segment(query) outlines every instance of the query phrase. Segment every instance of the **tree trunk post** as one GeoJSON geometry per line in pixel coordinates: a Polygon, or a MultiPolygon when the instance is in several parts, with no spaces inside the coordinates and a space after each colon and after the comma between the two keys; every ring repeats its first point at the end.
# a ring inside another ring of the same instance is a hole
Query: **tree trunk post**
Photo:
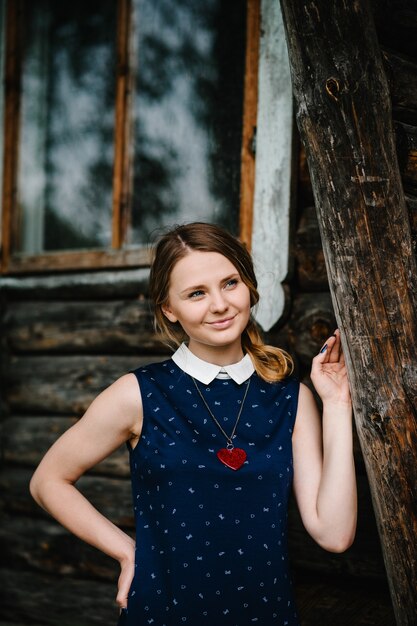
{"type": "Polygon", "coordinates": [[[389,93],[371,12],[367,0],[348,2],[321,0],[281,0],[290,60],[298,126],[307,153],[335,313],[341,331],[352,391],[356,423],[369,479],[397,623],[402,626],[415,625],[417,611],[417,274],[408,217],[396,155],[389,93]]]}

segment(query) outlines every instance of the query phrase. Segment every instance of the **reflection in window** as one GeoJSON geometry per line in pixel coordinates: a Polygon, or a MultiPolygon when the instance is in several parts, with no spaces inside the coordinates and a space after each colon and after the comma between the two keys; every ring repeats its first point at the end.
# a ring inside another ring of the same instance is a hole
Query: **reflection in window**
{"type": "MultiPolygon", "coordinates": [[[[133,155],[130,196],[122,200],[131,207],[130,226],[124,246],[147,243],[156,228],[169,224],[198,219],[220,223],[237,233],[239,208],[246,17],[246,0],[157,0],[133,0],[125,5],[133,10],[131,40],[133,97],[127,101],[131,109],[121,112],[120,117],[132,122],[133,134],[129,154],[133,155]]],[[[57,251],[111,247],[116,77],[117,0],[73,0],[69,3],[58,3],[51,0],[22,0],[24,13],[19,146],[18,191],[19,214],[17,251],[29,254],[57,251]]],[[[130,180],[127,171],[120,174],[123,180],[130,180]]]]}
{"type": "Polygon", "coordinates": [[[111,246],[111,220],[115,79],[116,2],[112,0],[91,0],[87,3],[77,0],[66,3],[42,0],[35,3],[26,0],[24,4],[25,18],[18,184],[22,218],[19,247],[22,252],[35,254],[43,251],[111,246]]]}
{"type": "Polygon", "coordinates": [[[246,4],[245,0],[208,0],[203,3],[199,0],[135,0],[137,35],[136,41],[137,69],[134,103],[134,176],[133,189],[131,243],[147,242],[154,229],[164,225],[199,219],[220,223],[236,233],[238,224],[245,43],[245,24],[246,4]]]}

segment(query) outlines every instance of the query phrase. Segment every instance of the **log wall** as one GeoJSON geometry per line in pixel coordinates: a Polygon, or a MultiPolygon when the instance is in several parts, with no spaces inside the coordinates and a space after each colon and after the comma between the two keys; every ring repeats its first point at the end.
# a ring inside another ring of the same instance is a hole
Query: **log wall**
{"type": "MultiPolygon", "coordinates": [[[[153,334],[147,296],[147,270],[119,270],[115,271],[0,279],[1,419],[0,510],[0,625],[67,626],[90,626],[116,623],[117,611],[114,603],[117,569],[112,560],[72,537],[36,506],[28,494],[28,482],[36,464],[53,441],[81,415],[94,396],[118,376],[143,363],[162,358],[169,353],[153,334]]],[[[380,546],[361,452],[356,441],[359,500],[358,534],[352,547],[342,555],[326,554],[307,537],[294,506],[290,512],[290,536],[297,591],[303,626],[344,624],[390,626],[394,623],[380,546]]],[[[293,270],[286,283],[290,303],[281,322],[271,330],[267,339],[289,350],[295,358],[300,377],[307,382],[310,360],[335,326],[324,261],[307,168],[300,149],[296,227],[292,243],[293,270]]],[[[414,237],[417,242],[416,96],[417,92],[416,53],[409,40],[417,41],[417,12],[404,1],[399,9],[383,1],[375,3],[375,14],[392,95],[399,156],[414,237]],[[402,19],[400,11],[408,11],[408,20],[402,19]]],[[[126,449],[122,448],[82,479],[78,485],[102,512],[129,532],[133,532],[126,449]]]]}

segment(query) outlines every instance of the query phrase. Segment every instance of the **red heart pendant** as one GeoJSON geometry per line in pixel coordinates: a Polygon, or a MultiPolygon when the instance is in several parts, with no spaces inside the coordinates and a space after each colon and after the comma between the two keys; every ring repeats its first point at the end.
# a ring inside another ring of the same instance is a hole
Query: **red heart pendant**
{"type": "Polygon", "coordinates": [[[247,457],[246,453],[243,449],[239,448],[231,448],[233,449],[222,448],[217,452],[217,456],[222,463],[228,467],[234,470],[238,470],[244,463],[247,457]]]}

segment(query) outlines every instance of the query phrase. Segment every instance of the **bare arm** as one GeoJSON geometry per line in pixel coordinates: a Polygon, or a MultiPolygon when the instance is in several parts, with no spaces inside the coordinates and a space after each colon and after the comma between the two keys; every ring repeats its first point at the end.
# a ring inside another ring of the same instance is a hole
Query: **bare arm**
{"type": "Polygon", "coordinates": [[[95,399],[81,420],[60,437],[47,453],[34,473],[30,485],[30,491],[36,501],[65,527],[80,538],[117,560],[121,566],[117,603],[121,606],[126,606],[126,598],[133,575],[135,541],[94,508],[75,486],[76,481],[89,469],[108,456],[128,439],[135,441],[140,435],[142,420],[142,409],[140,393],[134,374],[128,374],[118,380],[95,399]]]}
{"type": "Polygon", "coordinates": [[[340,552],[348,548],[353,541],[356,529],[357,507],[356,484],[353,454],[352,433],[352,410],[346,370],[340,342],[340,336],[337,330],[336,335],[327,341],[327,349],[313,360],[312,380],[323,402],[323,416],[321,420],[313,395],[307,387],[301,384],[299,402],[293,438],[294,470],[294,491],[303,522],[310,535],[325,549],[336,552],[340,552]]]}

